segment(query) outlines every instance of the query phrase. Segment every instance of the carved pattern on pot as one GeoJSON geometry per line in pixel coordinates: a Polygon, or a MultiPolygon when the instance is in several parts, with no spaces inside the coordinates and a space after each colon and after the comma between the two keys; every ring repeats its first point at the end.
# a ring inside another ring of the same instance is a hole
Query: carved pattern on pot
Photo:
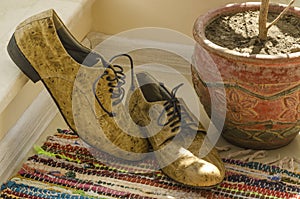
{"type": "Polygon", "coordinates": [[[279,119],[296,120],[300,120],[300,93],[298,96],[294,97],[288,96],[290,97],[285,97],[283,100],[284,105],[286,109],[285,109],[279,117],[281,118],[279,119]]]}
{"type": "Polygon", "coordinates": [[[225,138],[226,136],[228,140],[229,139],[234,142],[239,142],[243,140],[252,144],[264,143],[273,142],[280,142],[284,140],[291,140],[291,137],[300,130],[300,126],[292,127],[289,128],[284,131],[280,132],[277,131],[279,130],[266,129],[262,131],[254,130],[247,130],[233,126],[229,125],[225,131],[225,138]],[[243,137],[243,139],[240,138],[243,137]]]}
{"type": "Polygon", "coordinates": [[[265,142],[265,140],[260,138],[261,137],[268,137],[266,136],[272,137],[276,137],[280,139],[284,139],[285,137],[283,136],[275,130],[270,130],[266,129],[263,131],[246,131],[242,129],[237,130],[240,132],[243,132],[246,136],[247,134],[247,139],[252,140],[254,140],[260,142],[265,142]]]}
{"type": "Polygon", "coordinates": [[[258,102],[257,100],[248,96],[249,97],[244,96],[237,92],[236,91],[235,89],[230,89],[229,93],[227,96],[227,102],[228,112],[234,121],[242,121],[244,117],[249,118],[253,118],[253,119],[257,117],[257,114],[255,110],[254,109],[258,102]]]}

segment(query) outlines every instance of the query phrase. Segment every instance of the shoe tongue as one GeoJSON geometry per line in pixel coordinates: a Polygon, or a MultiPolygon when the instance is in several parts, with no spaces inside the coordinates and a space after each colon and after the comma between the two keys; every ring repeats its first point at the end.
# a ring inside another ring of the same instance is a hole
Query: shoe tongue
{"type": "Polygon", "coordinates": [[[158,81],[148,74],[146,73],[139,73],[136,75],[141,89],[145,98],[148,102],[152,102],[163,101],[170,99],[171,97],[160,85],[158,81]]]}

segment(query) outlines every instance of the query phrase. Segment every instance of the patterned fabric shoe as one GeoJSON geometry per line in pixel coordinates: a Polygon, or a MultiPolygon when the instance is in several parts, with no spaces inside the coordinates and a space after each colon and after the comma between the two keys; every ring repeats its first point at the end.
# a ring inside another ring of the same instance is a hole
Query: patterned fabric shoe
{"type": "Polygon", "coordinates": [[[208,142],[204,142],[205,135],[205,131],[203,127],[189,110],[183,100],[176,98],[175,94],[180,85],[174,88],[171,92],[164,86],[147,73],[139,73],[136,75],[139,88],[132,94],[129,105],[129,108],[132,119],[148,133],[148,138],[156,154],[157,159],[162,168],[163,172],[173,179],[184,184],[195,186],[210,186],[218,184],[223,180],[225,173],[225,168],[216,150],[208,142]],[[202,159],[200,156],[200,150],[201,146],[205,148],[212,148],[212,150],[207,152],[202,159]]]}
{"type": "Polygon", "coordinates": [[[98,148],[118,157],[129,160],[137,160],[143,158],[148,149],[149,144],[146,138],[139,137],[139,130],[137,126],[128,124],[123,125],[121,129],[119,123],[126,123],[124,118],[128,118],[121,102],[125,91],[122,87],[125,83],[125,77],[122,66],[110,64],[114,59],[120,56],[128,57],[132,67],[132,59],[127,55],[121,55],[114,57],[107,62],[98,54],[83,46],[77,41],[74,38],[57,15],[54,10],[48,10],[31,17],[20,24],[16,29],[8,45],[7,49],[11,58],[22,71],[34,82],[41,80],[51,95],[57,106],[70,128],[74,131],[78,133],[81,138],[94,147],[98,148]],[[123,120],[117,119],[116,115],[123,115],[123,120]],[[90,67],[96,64],[101,66],[95,67],[90,67]],[[129,133],[134,131],[135,135],[129,133]]]}

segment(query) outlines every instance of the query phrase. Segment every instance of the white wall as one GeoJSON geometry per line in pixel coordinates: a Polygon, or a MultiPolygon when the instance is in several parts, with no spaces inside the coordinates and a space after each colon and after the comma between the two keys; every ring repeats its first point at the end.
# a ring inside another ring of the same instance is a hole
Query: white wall
{"type": "MultiPolygon", "coordinates": [[[[130,29],[135,28],[149,26],[169,28],[179,31],[189,36],[192,36],[193,23],[198,16],[206,12],[210,9],[218,7],[229,3],[240,2],[245,2],[245,0],[97,0],[93,7],[93,17],[94,21],[93,26],[94,30],[109,34],[113,34],[130,29]]],[[[290,0],[271,0],[271,2],[277,2],[288,3],[290,0]]],[[[298,5],[300,0],[295,0],[298,5]]]]}

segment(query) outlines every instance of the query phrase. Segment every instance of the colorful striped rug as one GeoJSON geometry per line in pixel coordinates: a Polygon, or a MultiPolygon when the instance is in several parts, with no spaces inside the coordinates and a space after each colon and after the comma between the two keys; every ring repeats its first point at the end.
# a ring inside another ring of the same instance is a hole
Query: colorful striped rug
{"type": "Polygon", "coordinates": [[[155,160],[147,158],[139,162],[131,162],[121,161],[100,151],[94,152],[89,149],[77,135],[67,130],[59,130],[56,134],[49,137],[42,147],[36,147],[37,154],[29,158],[23,165],[19,172],[4,184],[0,187],[0,198],[34,198],[38,199],[42,198],[49,199],[60,198],[77,199],[100,198],[141,198],[145,199],[156,198],[164,198],[169,199],[176,198],[223,198],[268,198],[272,199],[283,198],[300,198],[300,174],[273,166],[263,164],[256,162],[242,162],[238,160],[228,159],[223,159],[226,167],[226,177],[222,183],[216,186],[208,188],[198,188],[185,186],[170,179],[157,169],[157,164],[155,160]],[[109,163],[103,160],[109,160],[109,163]]]}

